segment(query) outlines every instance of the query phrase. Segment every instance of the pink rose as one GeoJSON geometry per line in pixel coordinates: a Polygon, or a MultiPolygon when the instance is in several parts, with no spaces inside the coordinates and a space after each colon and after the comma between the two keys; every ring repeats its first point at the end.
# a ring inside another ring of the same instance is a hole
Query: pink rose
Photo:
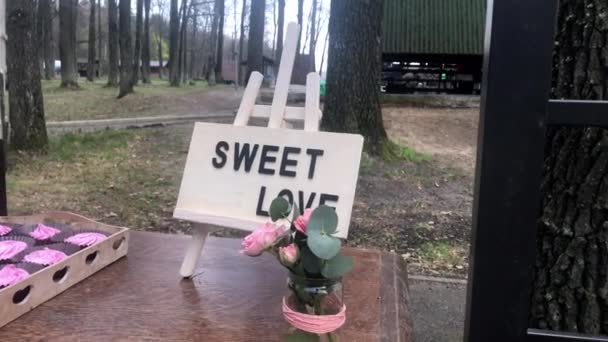
{"type": "Polygon", "coordinates": [[[245,248],[239,252],[249,256],[258,256],[273,245],[276,241],[284,232],[284,228],[271,223],[265,223],[257,228],[250,234],[243,239],[242,246],[245,248]]]}
{"type": "Polygon", "coordinates": [[[285,247],[280,247],[279,250],[279,258],[282,264],[288,267],[292,266],[298,261],[299,257],[299,251],[295,243],[293,243],[285,247]]]}
{"type": "Polygon", "coordinates": [[[304,234],[306,234],[307,230],[307,226],[313,211],[313,209],[308,208],[310,209],[305,209],[303,215],[299,216],[294,222],[294,225],[297,230],[304,234]]]}

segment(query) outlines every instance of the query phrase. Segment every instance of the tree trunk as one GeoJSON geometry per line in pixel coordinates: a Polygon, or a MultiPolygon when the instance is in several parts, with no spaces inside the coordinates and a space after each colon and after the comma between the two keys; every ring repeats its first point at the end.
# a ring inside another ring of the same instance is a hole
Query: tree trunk
{"type": "Polygon", "coordinates": [[[48,143],[45,120],[41,79],[37,50],[38,48],[35,36],[36,4],[34,0],[21,0],[17,1],[6,1],[7,34],[10,38],[7,42],[7,64],[9,84],[9,114],[11,126],[11,133],[10,140],[12,148],[18,150],[46,150],[48,143]]]}
{"type": "Polygon", "coordinates": [[[98,77],[101,77],[105,70],[103,44],[103,34],[101,22],[102,17],[101,16],[101,6],[102,0],[98,0],[97,3],[98,4],[97,9],[97,28],[98,34],[97,38],[98,44],[97,52],[98,56],[98,65],[97,69],[98,77]]]}
{"type": "Polygon", "coordinates": [[[198,17],[195,13],[192,17],[192,30],[191,41],[192,47],[190,50],[190,56],[188,66],[188,78],[192,80],[196,78],[195,72],[196,50],[194,47],[195,41],[196,43],[197,23],[197,17],[198,17]]]}
{"type": "Polygon", "coordinates": [[[224,36],[224,27],[225,7],[224,0],[216,0],[217,14],[219,18],[218,31],[218,36],[216,56],[215,73],[216,82],[223,82],[222,70],[223,64],[223,58],[224,36]]]}
{"type": "Polygon", "coordinates": [[[312,0],[312,10],[310,28],[311,26],[310,33],[310,37],[309,54],[311,61],[310,65],[312,69],[308,71],[314,72],[316,67],[316,60],[315,56],[316,46],[316,34],[317,30],[316,27],[317,21],[316,23],[317,15],[317,7],[318,5],[317,0],[312,0]]]}
{"type": "Polygon", "coordinates": [[[131,0],[119,0],[119,27],[120,57],[121,64],[120,69],[120,85],[118,98],[122,98],[128,94],[133,92],[133,56],[131,30],[131,0]]]}
{"type": "Polygon", "coordinates": [[[273,2],[273,22],[274,28],[273,32],[272,49],[272,55],[276,55],[276,46],[277,30],[278,32],[277,25],[278,27],[277,18],[277,0],[272,0],[273,2]]]}
{"type": "Polygon", "coordinates": [[[43,46],[45,38],[44,37],[44,12],[43,8],[44,4],[43,1],[39,1],[37,0],[35,4],[37,8],[35,12],[36,17],[35,22],[35,28],[36,44],[37,46],[36,51],[38,60],[38,64],[40,69],[41,75],[44,74],[44,61],[43,46]]]}
{"type": "Polygon", "coordinates": [[[137,0],[136,7],[136,23],[135,44],[135,48],[133,58],[133,79],[132,81],[133,85],[137,85],[139,79],[140,73],[141,47],[142,34],[143,10],[143,0],[137,0]]]}
{"type": "MultiPolygon", "coordinates": [[[[298,22],[300,28],[300,32],[303,28],[303,12],[304,0],[298,0],[297,23],[298,22]]],[[[297,47],[296,52],[297,50],[297,54],[300,54],[301,42],[301,35],[302,37],[301,31],[298,36],[297,47]]]]}
{"type": "Polygon", "coordinates": [[[162,79],[163,77],[163,69],[164,63],[163,59],[162,42],[162,35],[159,34],[158,43],[158,49],[159,63],[159,67],[158,71],[159,75],[159,79],[162,79]]]}
{"type": "Polygon", "coordinates": [[[187,14],[189,10],[188,0],[182,0],[181,17],[181,21],[180,36],[178,53],[179,63],[178,67],[179,83],[185,83],[186,66],[185,68],[187,45],[187,35],[186,37],[187,30],[188,18],[187,14]]]}
{"type": "MultiPolygon", "coordinates": [[[[238,58],[238,62],[239,78],[238,77],[239,86],[245,84],[242,69],[242,64],[245,60],[244,55],[244,46],[245,24],[247,8],[247,0],[242,0],[242,7],[240,27],[239,47],[238,58]]],[[[284,0],[278,0],[281,1],[286,1],[284,0]]]]}
{"type": "Polygon", "coordinates": [[[150,84],[150,49],[151,51],[150,42],[150,24],[149,20],[150,12],[151,0],[145,0],[144,5],[144,27],[143,38],[142,61],[142,79],[143,83],[150,84]]]}
{"type": "Polygon", "coordinates": [[[179,17],[177,0],[171,0],[170,17],[170,33],[169,40],[170,38],[169,59],[169,70],[170,86],[179,86],[180,82],[178,70],[179,66],[179,17]]]}
{"type": "Polygon", "coordinates": [[[114,87],[118,85],[119,64],[118,59],[119,42],[118,23],[118,12],[116,0],[108,0],[108,71],[108,81],[107,86],[114,87]]]}
{"type": "Polygon", "coordinates": [[[284,39],[284,35],[285,5],[285,0],[278,0],[278,15],[277,24],[278,28],[277,35],[277,43],[275,57],[275,62],[276,68],[278,71],[278,66],[280,62],[282,55],[284,39]]]}
{"type": "Polygon", "coordinates": [[[207,81],[208,85],[212,86],[216,85],[215,70],[215,65],[217,53],[217,47],[218,31],[219,19],[217,5],[217,1],[215,1],[214,8],[214,13],[212,25],[210,35],[210,47],[207,59],[208,59],[207,72],[207,81]]]}
{"type": "Polygon", "coordinates": [[[323,68],[324,65],[327,48],[329,37],[328,33],[325,38],[325,39],[322,52],[322,57],[319,70],[319,75],[322,76],[323,68]]]}
{"type": "Polygon", "coordinates": [[[59,0],[59,45],[61,65],[61,87],[74,88],[79,88],[77,81],[78,77],[78,71],[76,55],[76,26],[77,0],[59,0]]]}
{"type": "Polygon", "coordinates": [[[54,15],[52,5],[53,4],[52,0],[39,0],[39,18],[41,18],[41,22],[39,24],[42,29],[42,35],[38,35],[41,40],[42,38],[42,43],[41,47],[44,65],[44,76],[46,80],[50,80],[54,78],[55,72],[54,68],[55,60],[53,45],[53,17],[54,15]]]}
{"type": "Polygon", "coordinates": [[[96,26],[95,28],[96,7],[95,0],[90,0],[89,4],[90,4],[89,30],[88,43],[88,53],[87,76],[87,80],[91,82],[94,81],[96,70],[96,26]]]}
{"type": "Polygon", "coordinates": [[[248,48],[247,69],[247,81],[253,71],[257,71],[263,73],[263,54],[264,34],[265,12],[265,0],[252,0],[251,4],[248,48]]]}
{"type": "Polygon", "coordinates": [[[382,13],[383,11],[382,0],[357,1],[341,0],[332,0],[329,27],[329,51],[327,85],[327,92],[322,123],[323,127],[330,131],[353,133],[358,133],[364,136],[368,152],[375,155],[381,155],[385,153],[389,143],[383,124],[379,98],[379,88],[381,61],[382,13]]]}
{"type": "MultiPolygon", "coordinates": [[[[553,127],[548,130],[542,187],[542,210],[538,221],[537,254],[530,313],[532,326],[545,329],[569,331],[595,335],[608,333],[608,130],[588,127],[582,128],[553,127]]],[[[598,100],[608,100],[608,70],[606,66],[608,59],[608,27],[605,19],[608,9],[606,2],[601,0],[571,0],[560,2],[558,26],[554,56],[553,94],[555,98],[598,100]]]]}

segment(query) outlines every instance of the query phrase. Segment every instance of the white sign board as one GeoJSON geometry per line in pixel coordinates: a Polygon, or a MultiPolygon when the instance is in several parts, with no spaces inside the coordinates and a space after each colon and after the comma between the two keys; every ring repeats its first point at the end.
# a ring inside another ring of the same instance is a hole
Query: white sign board
{"type": "Polygon", "coordinates": [[[347,238],[355,192],[363,143],[363,138],[359,135],[279,129],[245,126],[234,126],[206,123],[197,123],[194,129],[174,217],[190,221],[245,230],[254,230],[258,224],[270,220],[268,212],[271,201],[280,194],[301,208],[314,208],[322,204],[334,207],[339,218],[338,237],[347,238]]]}

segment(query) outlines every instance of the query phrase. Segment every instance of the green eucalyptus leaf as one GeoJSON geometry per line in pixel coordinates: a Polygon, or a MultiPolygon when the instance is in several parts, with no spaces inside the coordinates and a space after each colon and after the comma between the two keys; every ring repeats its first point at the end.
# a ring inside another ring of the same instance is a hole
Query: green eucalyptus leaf
{"type": "Polygon", "coordinates": [[[321,271],[323,276],[329,279],[336,279],[351,271],[353,266],[353,261],[351,257],[338,254],[333,258],[325,263],[321,271]]]}
{"type": "Polygon", "coordinates": [[[323,235],[329,235],[335,233],[337,228],[338,222],[338,217],[335,211],[335,209],[328,206],[323,205],[315,209],[312,213],[309,221],[307,227],[307,233],[314,232],[319,233],[323,235]]]}
{"type": "Polygon", "coordinates": [[[281,197],[277,197],[272,201],[269,212],[271,217],[272,221],[276,221],[288,217],[291,208],[289,202],[285,198],[281,197]]]}
{"type": "Polygon", "coordinates": [[[322,260],[312,253],[309,248],[306,246],[301,249],[301,263],[307,272],[313,274],[320,274],[321,269],[322,265],[322,260]]]}
{"type": "Polygon", "coordinates": [[[314,254],[318,257],[325,260],[329,260],[335,257],[339,253],[341,245],[341,241],[337,238],[333,237],[329,235],[322,234],[315,232],[308,231],[307,245],[314,254]]]}

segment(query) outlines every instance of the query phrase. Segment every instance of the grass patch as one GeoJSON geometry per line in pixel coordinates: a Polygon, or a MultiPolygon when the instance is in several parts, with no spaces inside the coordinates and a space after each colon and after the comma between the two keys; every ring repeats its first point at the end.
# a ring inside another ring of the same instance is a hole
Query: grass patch
{"type": "Polygon", "coordinates": [[[97,153],[108,156],[126,147],[129,139],[133,135],[128,130],[107,130],[106,131],[83,134],[68,133],[58,137],[54,137],[50,139],[50,144],[49,158],[54,160],[65,161],[73,161],[74,159],[81,158],[90,153],[97,153]]]}
{"type": "Polygon", "coordinates": [[[135,88],[135,92],[119,100],[115,98],[118,93],[118,88],[106,87],[106,80],[101,79],[94,82],[89,82],[82,78],[78,82],[80,89],[76,90],[61,88],[59,79],[42,82],[46,116],[48,121],[61,121],[149,116],[173,114],[188,110],[185,106],[184,97],[207,91],[209,88],[205,82],[199,81],[179,87],[170,87],[167,80],[153,79],[151,84],[140,83],[135,88]]]}
{"type": "Polygon", "coordinates": [[[447,241],[431,241],[425,243],[420,246],[419,253],[420,257],[422,258],[424,263],[433,265],[433,266],[441,268],[451,268],[460,266],[463,264],[466,251],[464,251],[462,246],[455,246],[447,241]]]}
{"type": "Polygon", "coordinates": [[[407,146],[396,143],[392,141],[387,141],[384,145],[383,149],[382,158],[386,161],[391,162],[403,160],[418,164],[430,161],[432,158],[432,156],[428,154],[419,152],[407,146]]]}
{"type": "Polygon", "coordinates": [[[178,132],[159,129],[123,130],[118,131],[110,130],[94,133],[70,134],[59,137],[51,137],[48,153],[43,155],[35,154],[13,153],[9,155],[11,167],[7,175],[7,187],[11,214],[26,214],[48,210],[66,210],[82,214],[109,223],[139,229],[178,231],[183,224],[171,221],[186,154],[181,152],[185,149],[191,128],[187,127],[178,132]]]}

